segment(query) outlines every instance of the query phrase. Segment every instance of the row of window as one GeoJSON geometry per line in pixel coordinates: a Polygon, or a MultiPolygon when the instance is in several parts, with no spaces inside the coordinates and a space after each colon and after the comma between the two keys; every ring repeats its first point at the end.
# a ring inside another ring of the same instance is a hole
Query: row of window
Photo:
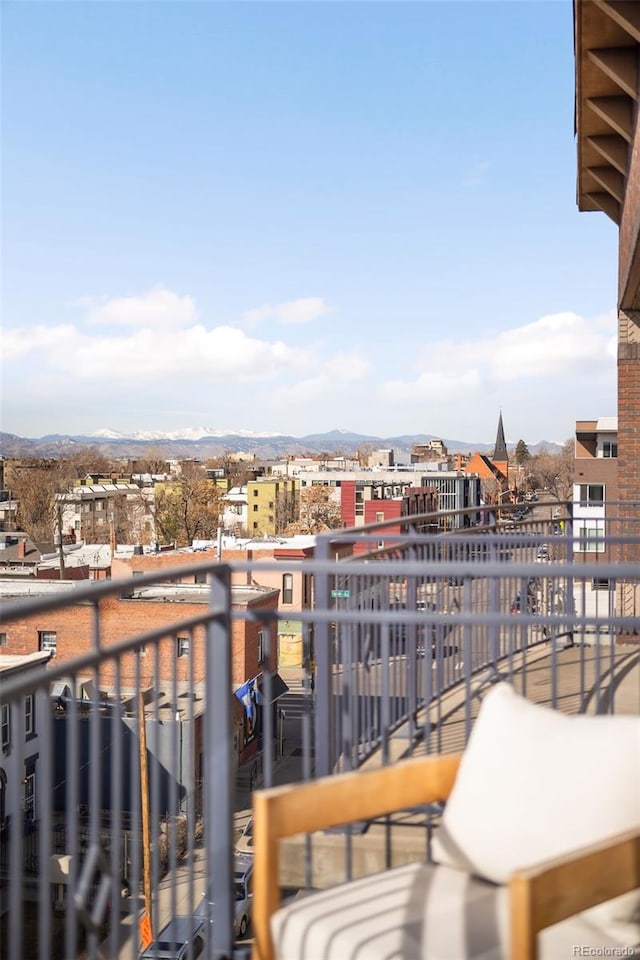
{"type": "MultiPolygon", "coordinates": [[[[54,657],[57,651],[57,633],[53,631],[39,631],[39,649],[50,651],[54,657]]],[[[191,640],[190,636],[180,636],[176,638],[176,658],[182,658],[190,656],[191,640]]],[[[262,663],[263,633],[259,630],[258,637],[258,660],[262,663]]],[[[292,591],[293,587],[292,580],[288,588],[291,599],[285,602],[292,603],[292,591]]],[[[139,647],[138,652],[143,656],[146,652],[144,645],[139,647]]],[[[6,634],[1,634],[4,638],[6,644],[6,634]]],[[[285,574],[284,577],[291,577],[291,574],[285,574]]],[[[3,707],[3,711],[9,708],[3,707]]]]}
{"type": "MultiPolygon", "coordinates": [[[[34,737],[36,733],[35,726],[35,702],[34,695],[32,694],[25,697],[24,704],[24,731],[25,739],[30,739],[34,737]]],[[[6,751],[9,747],[11,742],[11,712],[9,704],[3,704],[1,708],[0,720],[1,736],[1,743],[2,749],[6,751]]]]}

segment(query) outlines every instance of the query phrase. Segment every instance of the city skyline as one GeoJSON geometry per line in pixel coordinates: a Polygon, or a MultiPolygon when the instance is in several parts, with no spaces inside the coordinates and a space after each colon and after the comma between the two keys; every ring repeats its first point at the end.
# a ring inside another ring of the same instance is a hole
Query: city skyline
{"type": "Polygon", "coordinates": [[[216,431],[304,436],[338,428],[378,436],[431,432],[462,440],[492,441],[500,408],[512,438],[560,441],[573,435],[576,420],[616,414],[616,229],[603,215],[579,214],[576,207],[572,11],[570,2],[354,3],[14,4],[3,10],[3,430],[18,435],[179,432],[209,424],[216,431]]]}

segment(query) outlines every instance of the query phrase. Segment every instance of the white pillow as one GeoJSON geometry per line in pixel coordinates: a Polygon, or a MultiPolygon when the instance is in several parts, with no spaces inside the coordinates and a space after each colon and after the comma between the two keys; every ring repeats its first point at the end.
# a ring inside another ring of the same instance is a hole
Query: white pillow
{"type": "MultiPolygon", "coordinates": [[[[458,867],[497,883],[504,883],[517,870],[595,843],[640,825],[640,718],[629,716],[568,716],[544,706],[532,704],[503,682],[491,690],[484,699],[461,762],[456,781],[434,839],[434,860],[458,867]]],[[[606,917],[629,923],[640,899],[632,894],[624,896],[624,918],[618,913],[623,897],[609,902],[618,909],[593,908],[593,921],[606,926],[606,917]]]]}

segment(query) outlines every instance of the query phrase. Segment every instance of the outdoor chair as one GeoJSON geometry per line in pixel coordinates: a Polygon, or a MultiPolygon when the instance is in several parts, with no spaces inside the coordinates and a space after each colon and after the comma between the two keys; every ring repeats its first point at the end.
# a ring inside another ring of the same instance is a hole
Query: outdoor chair
{"type": "Polygon", "coordinates": [[[640,719],[630,716],[569,716],[526,700],[502,682],[485,695],[464,754],[415,758],[370,771],[344,773],[309,782],[258,791],[254,795],[254,960],[503,960],[564,960],[576,956],[634,956],[640,940],[640,719]],[[304,895],[280,907],[278,848],[281,839],[444,801],[446,805],[432,842],[432,862],[412,863],[304,895]]]}

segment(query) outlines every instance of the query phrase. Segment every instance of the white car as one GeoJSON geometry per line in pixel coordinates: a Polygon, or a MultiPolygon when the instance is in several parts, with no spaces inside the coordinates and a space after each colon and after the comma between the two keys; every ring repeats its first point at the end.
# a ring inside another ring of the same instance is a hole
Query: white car
{"type": "MultiPolygon", "coordinates": [[[[236,854],[235,860],[233,881],[234,899],[234,935],[239,938],[245,938],[251,921],[251,911],[253,894],[252,889],[253,857],[249,855],[236,854]]],[[[205,892],[196,912],[197,916],[206,918],[208,907],[208,899],[205,892]]]]}
{"type": "Polygon", "coordinates": [[[538,549],[536,558],[536,562],[541,562],[545,563],[550,561],[549,549],[547,545],[543,543],[538,549]]]}
{"type": "Polygon", "coordinates": [[[240,835],[236,841],[235,846],[236,854],[253,854],[253,817],[249,817],[244,826],[240,835]]]}

